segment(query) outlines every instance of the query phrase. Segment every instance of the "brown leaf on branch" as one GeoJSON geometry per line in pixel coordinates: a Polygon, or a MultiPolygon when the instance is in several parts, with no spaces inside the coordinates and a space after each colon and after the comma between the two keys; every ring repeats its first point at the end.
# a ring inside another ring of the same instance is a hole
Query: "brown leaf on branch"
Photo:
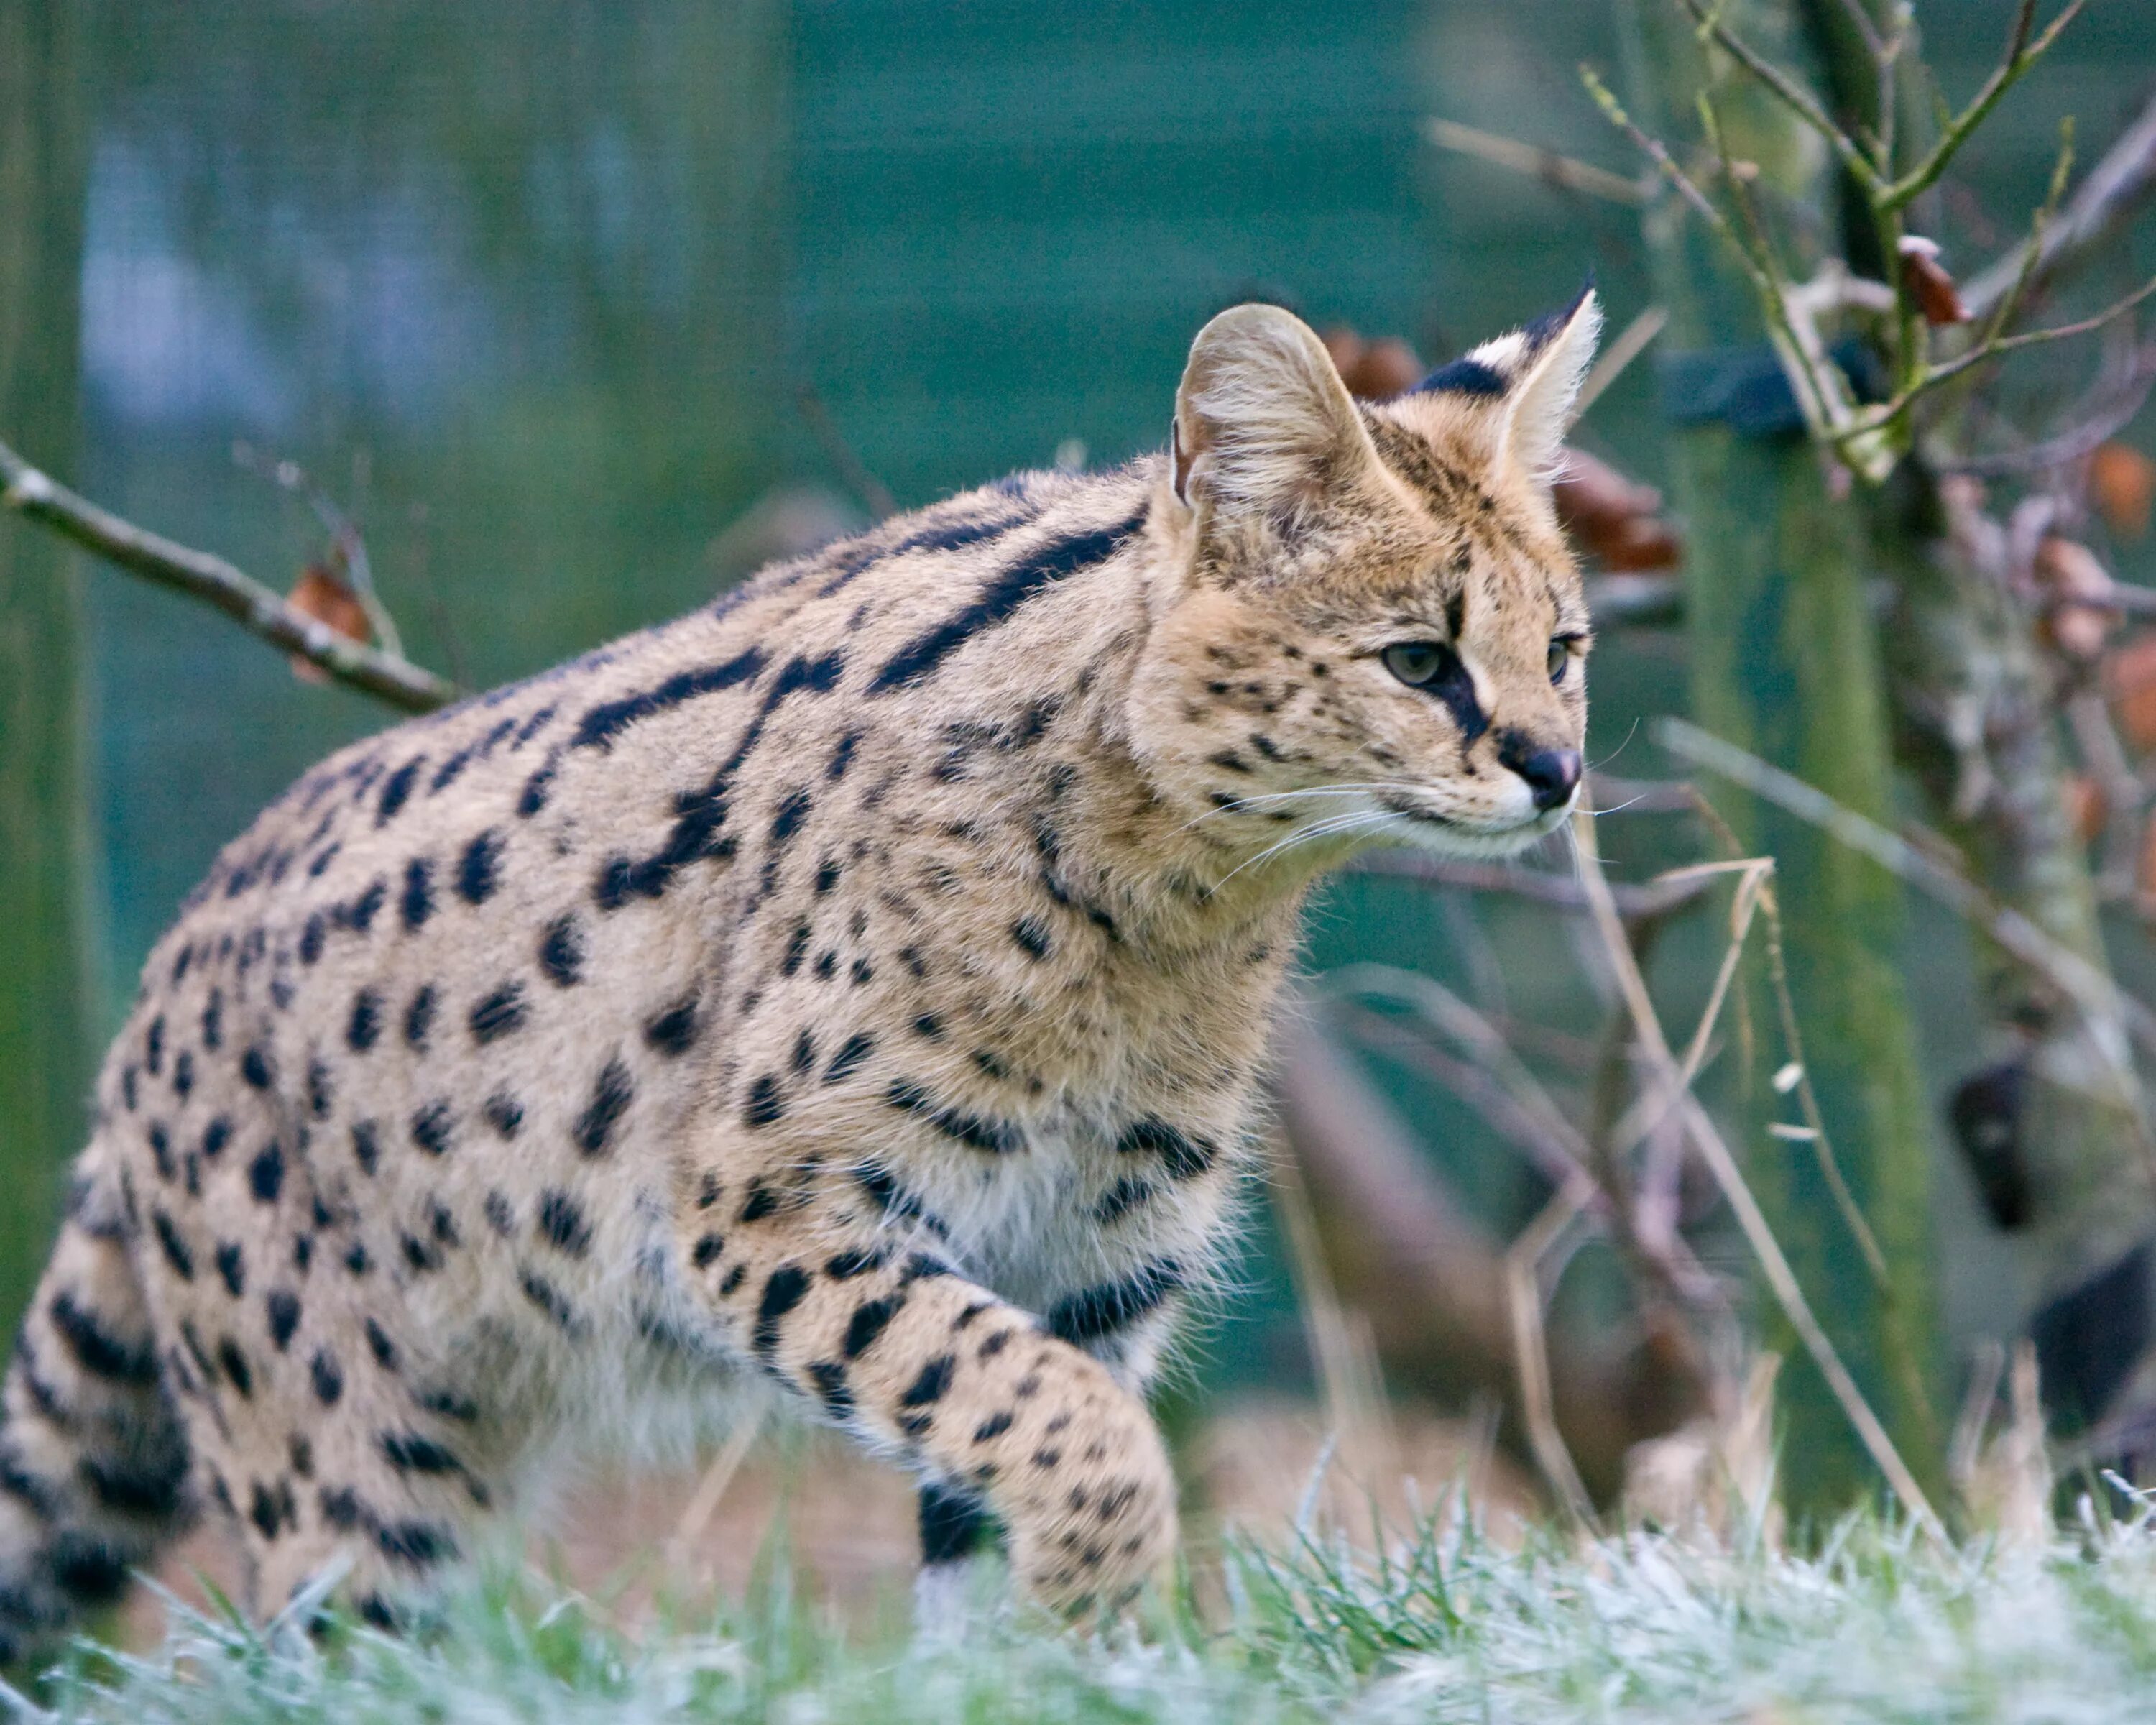
{"type": "Polygon", "coordinates": [[[2091,500],[2111,531],[2124,539],[2138,539],[2148,531],[2153,502],[2156,504],[2156,461],[2127,444],[2108,441],[2098,446],[2090,456],[2087,475],[2091,500]]]}
{"type": "Polygon", "coordinates": [[[2144,753],[2156,748],[2156,636],[2143,635],[2125,644],[2108,657],[2104,668],[2103,689],[2121,737],[2135,752],[2144,753]]]}
{"type": "Polygon", "coordinates": [[[1576,449],[1568,451],[1553,492],[1558,514],[1565,529],[1602,568],[1611,572],[1634,572],[1675,567],[1681,562],[1682,547],[1675,529],[1661,514],[1662,498],[1655,488],[1637,484],[1601,459],[1576,449]]]}
{"type": "MultiPolygon", "coordinates": [[[[328,566],[318,562],[307,564],[286,598],[292,608],[346,638],[365,644],[372,635],[367,613],[354,589],[328,566]]],[[[305,658],[295,655],[290,660],[294,675],[303,681],[323,685],[330,680],[328,674],[305,658]]]]}
{"type": "Polygon", "coordinates": [[[1402,393],[1417,383],[1429,369],[1409,344],[1395,336],[1367,341],[1354,330],[1340,326],[1327,331],[1322,338],[1351,394],[1367,399],[1383,399],[1402,393]]]}
{"type": "Polygon", "coordinates": [[[2052,645],[2066,656],[2090,663],[2101,657],[2109,636],[2122,620],[2118,610],[2107,601],[2114,583],[2093,552],[2076,542],[2053,535],[2041,541],[2035,556],[2032,571],[2049,603],[2043,629],[2052,645]]]}
{"type": "Polygon", "coordinates": [[[1941,249],[1938,243],[1921,235],[1904,235],[1898,245],[1904,283],[1928,324],[1936,326],[1957,325],[1970,321],[1973,316],[1964,302],[1954,279],[1940,261],[1941,249]]]}
{"type": "Polygon", "coordinates": [[[2102,788],[2093,778],[2083,773],[2066,775],[2061,788],[2068,819],[2078,838],[2085,844],[2092,843],[2102,834],[2108,815],[2108,805],[2102,788]]]}

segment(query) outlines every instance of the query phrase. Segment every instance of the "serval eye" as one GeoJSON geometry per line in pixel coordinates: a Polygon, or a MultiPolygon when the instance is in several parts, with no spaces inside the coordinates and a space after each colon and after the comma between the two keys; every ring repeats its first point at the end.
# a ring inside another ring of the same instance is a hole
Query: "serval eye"
{"type": "Polygon", "coordinates": [[[1455,659],[1450,649],[1436,642],[1415,641],[1395,644],[1384,649],[1381,658],[1388,670],[1402,682],[1411,686],[1422,687],[1439,680],[1455,659]]]}
{"type": "Polygon", "coordinates": [[[1548,649],[1547,665],[1549,680],[1553,685],[1561,684],[1581,638],[1577,635],[1567,634],[1552,638],[1548,649]]]}

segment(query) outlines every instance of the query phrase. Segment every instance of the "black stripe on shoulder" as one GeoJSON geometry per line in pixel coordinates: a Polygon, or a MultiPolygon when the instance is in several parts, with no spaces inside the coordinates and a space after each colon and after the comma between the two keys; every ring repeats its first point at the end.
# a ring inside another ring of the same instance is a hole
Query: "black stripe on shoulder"
{"type": "Polygon", "coordinates": [[[1047,1313],[1044,1324],[1049,1333],[1075,1346],[1111,1335],[1145,1316],[1183,1285],[1181,1266],[1173,1260],[1165,1259],[1143,1267],[1122,1281],[1097,1286],[1060,1300],[1047,1313]]]}
{"type": "Polygon", "coordinates": [[[834,554],[833,572],[819,591],[819,597],[829,597],[839,591],[860,574],[879,562],[925,550],[954,550],[996,537],[1037,517],[1037,508],[1028,506],[955,521],[943,521],[924,526],[886,545],[875,534],[839,549],[834,554]]]}
{"type": "Polygon", "coordinates": [[[944,661],[974,636],[1004,622],[1040,589],[1105,561],[1142,525],[1147,511],[1142,506],[1122,520],[1106,527],[1051,540],[992,578],[972,604],[943,623],[916,637],[880,668],[865,691],[873,696],[914,684],[932,675],[944,661]]]}
{"type": "Polygon", "coordinates": [[[653,688],[593,706],[583,715],[572,739],[572,747],[609,748],[614,737],[635,722],[698,697],[730,689],[753,678],[763,665],[762,649],[752,647],[725,663],[679,672],[653,688]]]}

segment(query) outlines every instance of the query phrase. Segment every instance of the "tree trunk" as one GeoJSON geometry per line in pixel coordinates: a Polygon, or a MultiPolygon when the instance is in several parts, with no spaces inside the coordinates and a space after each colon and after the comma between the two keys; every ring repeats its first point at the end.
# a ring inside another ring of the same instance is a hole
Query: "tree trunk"
{"type": "MultiPolygon", "coordinates": [[[[2036,1319],[2046,1401],[2055,1422],[2079,1425],[2107,1409],[2156,1404],[2156,1336],[2148,1240],[2156,1227],[2148,1121],[2130,1074],[2128,1034],[2116,1014],[2084,1012],[2038,974],[1979,934],[1976,952],[1983,1031],[1972,1062],[1949,1083],[1946,1117],[1994,1223],[2017,1242],[2016,1260],[2045,1306],[2036,1319]]],[[[2035,615],[2020,593],[2013,539],[1972,482],[1943,482],[1919,449],[1877,501],[1871,526],[1875,554],[1895,596],[1884,641],[1897,751],[1970,876],[2084,960],[2108,969],[2087,850],[2067,809],[2056,679],[2037,645],[2035,615]]],[[[1804,0],[1835,110],[1873,126],[1880,93],[1872,64],[1840,0],[1804,0]]],[[[1933,141],[1932,113],[1913,40],[1904,52],[1897,111],[1897,168],[1913,162],[1933,141]]],[[[1859,274],[1878,277],[1885,269],[1870,223],[1845,187],[1842,228],[1845,254],[1859,274]]],[[[1921,204],[1911,213],[1918,228],[1935,228],[1937,213],[1921,204]]],[[[1933,442],[1953,438],[1948,425],[1933,428],[1933,442]]]]}
{"type": "MultiPolygon", "coordinates": [[[[1887,718],[1864,577],[1871,563],[1861,509],[1837,492],[1799,426],[1774,429],[1772,414],[1712,408],[1712,396],[1765,350],[1758,306],[1738,269],[1673,195],[1651,203],[1644,222],[1658,292],[1671,315],[1666,391],[1675,418],[1672,489],[1687,528],[1686,598],[1693,711],[1699,723],[1876,819],[1887,817],[1891,775],[1887,718]]],[[[1806,824],[1747,799],[1729,799],[1745,848],[1774,856],[1794,995],[1813,1082],[1850,1183],[1888,1264],[1888,1287],[1879,1289],[1840,1221],[1824,1177],[1807,1147],[1769,1137],[1767,1125],[1786,1116],[1767,1077],[1780,1058],[1771,996],[1754,988],[1753,1059],[1738,1089],[1752,1179],[1808,1294],[1922,1483],[1936,1486],[1943,1450],[1930,1397],[1937,1366],[1928,1121],[1899,965],[1902,921],[1897,882],[1806,824]]],[[[1688,157],[1697,92],[1709,92],[1734,156],[1756,163],[1779,203],[1831,220],[1833,189],[1817,140],[1724,59],[1707,60],[1681,10],[1664,0],[1630,0],[1620,9],[1631,106],[1640,124],[1688,157]]],[[[1840,1508],[1870,1480],[1852,1434],[1821,1383],[1799,1372],[1784,1378],[1784,1486],[1793,1509],[1840,1508]]],[[[1720,10],[1738,33],[1786,65],[1803,59],[1789,0],[1730,0],[1720,10]]],[[[1770,361],[1751,398],[1778,387],[1770,361]]]]}
{"type": "MultiPolygon", "coordinates": [[[[49,1245],[64,1162],[81,1145],[93,1024],[85,888],[89,851],[85,794],[79,559],[44,531],[0,515],[0,899],[7,932],[0,970],[0,1174],[8,1194],[0,1209],[0,1332],[11,1332],[49,1245]]],[[[76,444],[79,293],[85,177],[78,7],[68,0],[0,0],[0,428],[31,458],[64,475],[73,467],[76,444]]]]}

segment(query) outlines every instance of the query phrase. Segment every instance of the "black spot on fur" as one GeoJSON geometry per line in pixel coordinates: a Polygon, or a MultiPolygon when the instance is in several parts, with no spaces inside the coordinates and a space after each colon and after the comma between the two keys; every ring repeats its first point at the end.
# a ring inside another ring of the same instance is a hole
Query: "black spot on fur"
{"type": "Polygon", "coordinates": [[[265,1309],[270,1334],[274,1345],[281,1353],[286,1349],[299,1325],[301,1315],[300,1303],[295,1295],[286,1290],[272,1290],[266,1297],[265,1309]]]}
{"type": "Polygon", "coordinates": [[[379,1151],[378,1126],[372,1120],[355,1122],[352,1129],[352,1145],[355,1160],[363,1175],[373,1176],[378,1166],[379,1151]]]}
{"type": "Polygon", "coordinates": [[[846,1380],[844,1366],[837,1361],[824,1360],[813,1362],[806,1368],[807,1376],[829,1418],[843,1424],[855,1411],[855,1398],[846,1380]]]}
{"type": "Polygon", "coordinates": [[[724,664],[678,672],[654,688],[592,707],[583,716],[572,739],[571,747],[610,749],[613,740],[632,724],[684,702],[736,686],[753,678],[761,670],[764,658],[760,649],[752,648],[724,664]]]}
{"type": "Polygon", "coordinates": [[[1037,962],[1045,959],[1050,953],[1052,938],[1047,927],[1037,918],[1029,916],[1020,919],[1012,926],[1011,933],[1014,941],[1028,957],[1037,962]]]}
{"type": "Polygon", "coordinates": [[[377,827],[384,825],[399,812],[408,798],[416,779],[425,761],[425,756],[414,756],[394,771],[385,782],[378,805],[376,824],[377,827]]]}
{"type": "Polygon", "coordinates": [[[1163,1121],[1148,1117],[1132,1123],[1117,1139],[1116,1150],[1122,1154],[1155,1154],[1160,1156],[1167,1173],[1177,1179],[1190,1179],[1210,1169],[1217,1158],[1217,1147],[1206,1137],[1188,1136],[1163,1121]]]}
{"type": "Polygon", "coordinates": [[[470,904],[479,905],[492,895],[498,885],[504,843],[499,833],[490,829],[481,832],[470,841],[459,859],[455,886],[459,896],[470,904]]]}
{"type": "Polygon", "coordinates": [[[841,865],[834,859],[825,858],[819,865],[814,881],[814,891],[818,896],[826,896],[834,888],[841,875],[841,865]]]}
{"type": "Polygon", "coordinates": [[[539,959],[543,973],[557,986],[567,988],[580,982],[584,953],[582,927],[574,915],[563,915],[547,926],[539,947],[539,959]]]}
{"type": "Polygon", "coordinates": [[[766,1074],[757,1077],[752,1085],[742,1112],[743,1122],[749,1127],[761,1127],[773,1124],[784,1115],[785,1105],[776,1075],[766,1074]]]}
{"type": "Polygon", "coordinates": [[[743,1224],[751,1224],[762,1220],[779,1211],[782,1200],[780,1193],[761,1179],[752,1182],[737,1219],[743,1224]]]}
{"type": "Polygon", "coordinates": [[[1015,1424],[1015,1415],[1012,1410],[998,1410],[982,1422],[974,1430],[972,1440],[977,1444],[985,1443],[1009,1430],[1015,1424]]]}
{"type": "Polygon", "coordinates": [[[841,737],[828,767],[826,775],[829,779],[834,782],[842,778],[849,768],[861,737],[861,732],[850,732],[841,737]]]}
{"type": "Polygon", "coordinates": [[[280,1196],[285,1175],[285,1158],[280,1146],[274,1141],[259,1151],[249,1165],[248,1176],[250,1191],[256,1200],[265,1204],[274,1204],[280,1196]]]}
{"type": "Polygon", "coordinates": [[[990,1523],[979,1499],[971,1493],[932,1482],[921,1486],[917,1500],[917,1520],[924,1564],[957,1562],[968,1558],[987,1541],[990,1523]]]}
{"type": "Polygon", "coordinates": [[[448,1101],[439,1098],[415,1111],[409,1122],[409,1134],[414,1145],[429,1154],[438,1158],[444,1155],[449,1147],[452,1129],[452,1114],[448,1101]]]}
{"type": "Polygon", "coordinates": [[[216,1352],[218,1364],[226,1379],[243,1399],[251,1399],[253,1385],[251,1368],[244,1352],[233,1337],[227,1335],[220,1339],[216,1352]]]}
{"type": "Polygon", "coordinates": [[[634,1083],[628,1068],[618,1056],[609,1059],[598,1075],[591,1097],[572,1128],[572,1139],[584,1155],[596,1158],[608,1148],[613,1130],[634,1100],[634,1083]]]}
{"type": "Polygon", "coordinates": [[[516,1098],[505,1092],[496,1092],[487,1099],[483,1106],[482,1113],[490,1126],[505,1140],[513,1139],[520,1129],[524,1117],[522,1106],[516,1098]]]}
{"type": "Polygon", "coordinates": [[[867,1060],[875,1049],[875,1039],[868,1031],[856,1033],[847,1040],[833,1055],[824,1073],[823,1081],[826,1083],[838,1082],[846,1077],[867,1060]]]}
{"type": "Polygon", "coordinates": [[[194,1266],[192,1252],[181,1235],[172,1217],[162,1209],[154,1209],[151,1214],[152,1226],[165,1258],[172,1271],[181,1280],[190,1281],[193,1279],[194,1266]]]}
{"type": "Polygon", "coordinates": [[[407,862],[399,908],[403,927],[408,931],[416,931],[429,919],[434,909],[431,860],[416,856],[407,862]]]}
{"type": "Polygon", "coordinates": [[[156,1382],[157,1368],[153,1348],[148,1343],[133,1345],[107,1331],[95,1316],[79,1304],[71,1293],[64,1291],[54,1296],[48,1309],[50,1320],[77,1364],[87,1374],[110,1381],[134,1384],[148,1384],[156,1382]]]}
{"type": "Polygon", "coordinates": [[[437,991],[432,984],[421,987],[413,995],[407,1009],[404,1021],[404,1035],[408,1045],[416,1049],[425,1047],[430,1034],[439,1001],[437,991]]]}
{"type": "Polygon", "coordinates": [[[275,1082],[274,1065],[266,1050],[257,1045],[249,1047],[243,1056],[241,1070],[243,1077],[249,1086],[259,1091],[267,1091],[275,1082]]]}
{"type": "Polygon", "coordinates": [[[376,1532],[376,1543],[386,1558],[413,1568],[423,1568],[455,1559],[458,1551],[455,1541],[446,1528],[434,1523],[415,1520],[383,1522],[376,1532]]]}
{"type": "Polygon", "coordinates": [[[362,988],[354,995],[346,1033],[347,1045],[355,1052],[366,1052],[374,1045],[380,1034],[380,998],[372,988],[362,988]]]}
{"type": "Polygon", "coordinates": [[[1146,511],[1142,507],[1118,523],[1092,531],[1051,540],[988,580],[973,603],[943,623],[915,638],[880,668],[865,691],[871,696],[915,683],[932,675],[945,660],[975,636],[1005,621],[1040,589],[1111,557],[1143,522],[1146,511]]]}
{"type": "Polygon", "coordinates": [[[946,1353],[928,1361],[900,1398],[899,1406],[911,1408],[929,1405],[941,1399],[949,1387],[956,1366],[955,1356],[946,1353]]]}
{"type": "Polygon", "coordinates": [[[310,1377],[314,1395],[326,1406],[332,1406],[340,1399],[343,1388],[342,1373],[334,1354],[325,1348],[317,1351],[311,1361],[310,1377]]]}
{"type": "Polygon", "coordinates": [[[843,1344],[844,1355],[848,1361],[858,1358],[873,1345],[888,1327],[905,1303],[903,1295],[893,1295],[867,1301],[855,1309],[850,1318],[843,1344]]]}
{"type": "Polygon", "coordinates": [[[1020,1135],[1008,1123],[987,1120],[939,1105],[917,1083],[905,1080],[893,1081],[886,1095],[890,1106],[920,1118],[948,1137],[976,1149],[995,1154],[1009,1153],[1020,1147],[1020,1135]]]}
{"type": "Polygon", "coordinates": [[[243,1249],[238,1242],[220,1242],[214,1250],[214,1261],[220,1277],[232,1296],[236,1299],[243,1296],[245,1285],[245,1271],[243,1249]]]}
{"type": "Polygon", "coordinates": [[[582,1327],[573,1307],[564,1295],[548,1279],[526,1269],[520,1275],[520,1288],[527,1300],[560,1328],[574,1334],[582,1327]]]}
{"type": "Polygon", "coordinates": [[[1152,1189],[1148,1182],[1127,1175],[1116,1182],[1095,1204],[1092,1214],[1096,1223],[1102,1226],[1110,1225],[1151,1197],[1152,1189]]]}
{"type": "Polygon", "coordinates": [[[489,1189],[483,1203],[483,1213],[490,1228],[497,1234],[506,1238],[513,1235],[516,1229],[515,1210],[506,1195],[498,1189],[489,1189]]]}
{"type": "Polygon", "coordinates": [[[471,1009],[468,1024],[475,1040],[483,1046],[520,1029],[526,1019],[526,1004],[521,983],[510,981],[479,1001],[471,1009]]]}
{"type": "Polygon", "coordinates": [[[786,1264],[773,1271],[765,1283],[760,1297],[752,1348],[758,1358],[768,1364],[774,1358],[778,1343],[782,1321],[804,1299],[813,1282],[808,1272],[798,1265],[786,1264]]]}
{"type": "Polygon", "coordinates": [[[665,1056],[680,1056],[694,1044],[699,1028],[699,997],[692,992],[647,1021],[643,1033],[648,1045],[665,1056]]]}
{"type": "Polygon", "coordinates": [[[770,834],[770,844],[774,850],[783,848],[798,833],[811,811],[812,801],[807,789],[797,788],[788,793],[779,804],[773,821],[770,834]]]}
{"type": "Polygon", "coordinates": [[[427,1475],[460,1472],[462,1465],[448,1448],[432,1439],[411,1432],[382,1431],[376,1438],[384,1459],[398,1471],[427,1475]]]}
{"type": "Polygon", "coordinates": [[[530,775],[520,795],[516,812],[521,818],[528,819],[536,816],[546,806],[559,765],[559,747],[549,752],[542,764],[530,775]]]}
{"type": "Polygon", "coordinates": [[[541,1195],[537,1214],[539,1230],[549,1244],[572,1258],[583,1258],[589,1247],[592,1232],[581,1209],[567,1194],[557,1189],[547,1189],[541,1195]]]}
{"type": "Polygon", "coordinates": [[[692,1250],[691,1260],[694,1267],[700,1271],[706,1270],[723,1254],[724,1237],[716,1233],[706,1232],[698,1238],[692,1250]]]}
{"type": "Polygon", "coordinates": [[[1100,1285],[1063,1299],[1051,1307],[1043,1323],[1049,1333],[1075,1346],[1111,1335],[1151,1312],[1183,1284],[1181,1267],[1171,1260],[1161,1260],[1116,1282],[1100,1285]]]}
{"type": "Polygon", "coordinates": [[[398,1369],[398,1356],[396,1346],[376,1319],[370,1317],[365,1321],[364,1331],[371,1353],[377,1365],[386,1371],[394,1372],[398,1369]]]}

